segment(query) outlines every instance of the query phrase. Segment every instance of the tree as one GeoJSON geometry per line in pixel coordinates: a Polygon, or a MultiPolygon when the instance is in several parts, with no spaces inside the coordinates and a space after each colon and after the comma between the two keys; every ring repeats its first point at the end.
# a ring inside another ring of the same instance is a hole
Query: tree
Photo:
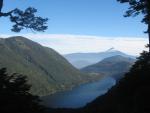
{"type": "Polygon", "coordinates": [[[36,96],[32,95],[29,91],[30,89],[30,85],[27,84],[27,80],[26,76],[20,75],[15,73],[10,75],[9,76],[6,72],[6,68],[2,68],[1,70],[0,68],[0,113],[8,113],[12,112],[13,113],[43,113],[45,109],[42,105],[39,104],[40,100],[39,100],[38,96],[36,96]]]}
{"type": "Polygon", "coordinates": [[[148,0],[116,0],[119,1],[121,3],[128,3],[129,5],[129,7],[124,16],[126,17],[135,16],[140,15],[138,14],[143,14],[144,16],[142,20],[142,22],[148,25],[148,29],[147,29],[146,33],[148,33],[149,39],[149,45],[148,43],[149,51],[150,53],[150,1],[148,0]]]}
{"type": "Polygon", "coordinates": [[[23,11],[17,8],[5,13],[3,12],[2,11],[3,5],[4,7],[3,2],[5,0],[0,0],[0,17],[9,17],[11,22],[15,24],[13,25],[11,30],[14,32],[20,32],[22,29],[27,28],[28,28],[35,31],[44,31],[49,27],[47,26],[46,25],[46,24],[48,20],[49,19],[35,16],[35,14],[37,11],[38,10],[32,7],[27,8],[25,11],[23,11]]]}
{"type": "MultiPolygon", "coordinates": [[[[2,68],[1,70],[0,68],[0,113],[40,113],[44,113],[45,111],[45,107],[39,104],[40,100],[38,96],[36,96],[32,95],[29,91],[31,86],[27,84],[27,80],[26,76],[14,73],[15,74],[8,75],[6,72],[6,68],[2,68]]],[[[17,8],[5,13],[6,12],[2,12],[3,5],[3,1],[5,0],[0,0],[0,17],[9,17],[11,22],[14,23],[11,30],[14,32],[20,32],[22,29],[27,28],[28,28],[35,31],[44,31],[48,28],[46,25],[46,24],[48,20],[47,18],[43,19],[45,18],[35,16],[35,13],[38,11],[34,8],[30,7],[23,11],[17,8]]]]}

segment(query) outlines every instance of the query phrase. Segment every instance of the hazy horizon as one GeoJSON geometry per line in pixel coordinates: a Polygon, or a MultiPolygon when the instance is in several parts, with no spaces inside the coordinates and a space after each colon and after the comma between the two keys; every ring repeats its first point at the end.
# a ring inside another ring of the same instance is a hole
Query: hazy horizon
{"type": "MultiPolygon", "coordinates": [[[[146,50],[145,45],[147,44],[148,40],[148,38],[138,37],[105,37],[99,36],[85,35],[81,35],[63,34],[23,34],[19,36],[23,36],[36,42],[39,43],[44,46],[49,47],[55,50],[61,54],[80,53],[98,52],[102,52],[107,50],[113,47],[116,50],[118,50],[130,55],[138,56],[143,50],[146,50]]],[[[9,37],[14,35],[0,35],[0,37],[4,38],[9,37]]]]}
{"type": "Polygon", "coordinates": [[[62,54],[74,53],[81,52],[98,52],[105,51],[110,48],[113,47],[118,50],[126,53],[132,55],[139,55],[145,48],[145,46],[148,42],[147,34],[143,32],[146,31],[146,25],[141,23],[142,17],[141,15],[135,18],[124,18],[123,15],[129,5],[123,5],[113,0],[65,0],[59,1],[61,0],[45,0],[44,2],[40,0],[32,1],[24,1],[14,0],[11,5],[11,0],[5,0],[4,3],[3,11],[6,12],[17,7],[23,10],[30,6],[36,7],[38,11],[37,15],[39,15],[45,18],[45,17],[49,18],[48,24],[48,29],[43,33],[36,33],[29,30],[25,29],[19,33],[14,33],[10,30],[12,25],[7,18],[2,18],[0,21],[4,29],[0,29],[1,36],[12,36],[17,35],[21,36],[22,35],[45,46],[50,47],[54,49],[58,52],[62,54]]]}

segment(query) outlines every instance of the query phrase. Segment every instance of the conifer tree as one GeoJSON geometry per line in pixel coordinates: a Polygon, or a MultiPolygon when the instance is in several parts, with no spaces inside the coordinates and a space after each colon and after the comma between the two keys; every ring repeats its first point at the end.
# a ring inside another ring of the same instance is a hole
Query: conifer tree
{"type": "Polygon", "coordinates": [[[36,96],[32,95],[29,91],[30,91],[30,85],[27,84],[27,80],[26,76],[20,75],[15,73],[10,75],[7,74],[6,69],[7,68],[4,68],[0,69],[0,113],[44,113],[45,111],[45,107],[41,105],[40,106],[40,101],[38,96],[36,96]]]}

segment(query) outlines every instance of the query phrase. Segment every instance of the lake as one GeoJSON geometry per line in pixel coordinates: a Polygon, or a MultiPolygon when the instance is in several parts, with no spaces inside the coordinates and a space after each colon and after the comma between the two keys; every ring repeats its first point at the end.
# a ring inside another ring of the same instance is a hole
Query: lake
{"type": "Polygon", "coordinates": [[[92,101],[97,98],[97,97],[106,93],[112,86],[116,84],[116,83],[115,79],[114,79],[110,77],[106,77],[98,81],[89,83],[83,84],[70,90],[59,92],[48,96],[42,97],[43,102],[45,106],[55,108],[77,108],[85,106],[86,104],[92,101]]]}

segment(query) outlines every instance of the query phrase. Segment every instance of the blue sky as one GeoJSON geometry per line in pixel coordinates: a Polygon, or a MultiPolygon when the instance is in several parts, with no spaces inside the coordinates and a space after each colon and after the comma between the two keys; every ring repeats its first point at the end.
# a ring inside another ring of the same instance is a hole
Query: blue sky
{"type": "MultiPolygon", "coordinates": [[[[4,0],[4,6],[5,4],[3,11],[7,11],[17,7],[18,8],[24,9],[28,7],[28,6],[32,6],[38,9],[38,15],[49,18],[50,19],[48,23],[49,29],[44,33],[55,34],[71,34],[86,35],[107,36],[127,36],[142,37],[146,35],[142,32],[146,29],[146,25],[140,23],[141,19],[141,16],[134,18],[124,18],[123,15],[127,8],[127,5],[121,4],[119,3],[115,0],[14,0],[12,1],[8,0],[4,0]]],[[[12,24],[8,21],[8,19],[1,18],[0,20],[1,26],[0,32],[3,34],[7,33],[8,34],[12,34],[12,32],[8,29],[10,29],[12,24]]],[[[24,31],[20,33],[28,33],[32,31],[28,30],[24,30],[24,31]]]]}
{"type": "Polygon", "coordinates": [[[127,53],[133,55],[137,55],[141,52],[148,41],[147,39],[147,35],[143,33],[146,29],[146,25],[140,22],[142,19],[142,15],[134,18],[130,17],[131,18],[124,18],[123,15],[125,11],[126,11],[128,7],[127,5],[118,3],[117,0],[4,0],[4,6],[3,11],[6,12],[17,7],[17,8],[24,9],[30,6],[32,6],[38,9],[37,15],[49,18],[48,26],[49,26],[48,30],[43,33],[34,33],[29,30],[25,29],[20,33],[14,33],[10,31],[12,23],[11,24],[7,18],[0,18],[1,29],[0,30],[0,37],[6,37],[12,35],[22,35],[41,44],[52,48],[62,54],[80,52],[97,52],[104,51],[112,47],[116,49],[127,53]]]}

